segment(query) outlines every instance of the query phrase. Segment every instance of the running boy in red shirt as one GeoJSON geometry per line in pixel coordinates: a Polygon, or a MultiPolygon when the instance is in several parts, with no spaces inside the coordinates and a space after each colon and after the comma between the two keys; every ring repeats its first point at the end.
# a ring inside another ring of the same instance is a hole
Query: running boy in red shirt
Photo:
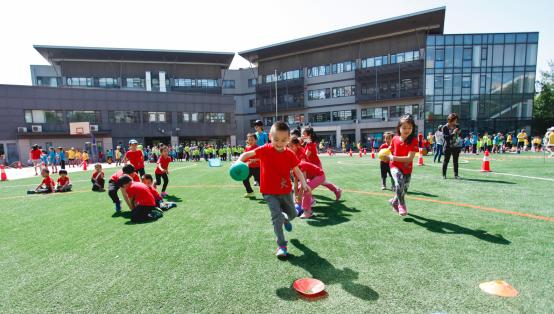
{"type": "Polygon", "coordinates": [[[144,156],[142,151],[138,149],[138,142],[133,139],[129,141],[130,149],[130,150],[126,152],[124,159],[124,163],[128,162],[132,165],[134,166],[136,172],[140,174],[140,176],[144,175],[145,174],[144,165],[144,156]]]}
{"type": "Polygon", "coordinates": [[[290,178],[291,169],[300,181],[301,188],[306,192],[311,192],[311,191],[301,171],[298,167],[299,162],[294,153],[287,147],[290,137],[289,133],[290,129],[286,123],[280,121],[273,124],[270,131],[271,137],[271,143],[263,145],[254,150],[243,153],[238,159],[243,162],[252,157],[259,159],[261,173],[260,190],[270,210],[274,231],[277,238],[278,249],[276,254],[278,258],[283,258],[287,256],[287,243],[283,231],[283,225],[287,231],[292,231],[292,224],[289,222],[296,217],[296,211],[294,205],[292,194],[292,186],[290,178]]]}
{"type": "Polygon", "coordinates": [[[118,184],[128,197],[129,201],[128,203],[131,210],[131,222],[143,222],[157,219],[163,216],[162,212],[156,209],[156,202],[148,186],[141,182],[134,182],[132,178],[128,175],[123,175],[118,179],[118,184]]]}
{"type": "Polygon", "coordinates": [[[40,185],[39,185],[33,190],[29,190],[28,189],[27,194],[35,194],[50,193],[55,192],[55,183],[53,179],[49,176],[50,171],[46,168],[41,169],[41,175],[43,179],[40,185]]]}
{"type": "MultiPolygon", "coordinates": [[[[126,165],[120,170],[113,174],[109,181],[108,190],[108,194],[112,200],[115,205],[115,211],[120,213],[121,207],[120,200],[117,194],[120,187],[119,182],[120,177],[124,175],[128,175],[136,182],[140,182],[140,178],[136,174],[134,166],[130,164],[126,165]]],[[[127,196],[122,189],[122,194],[127,204],[129,203],[127,196]]]]}
{"type": "MultiPolygon", "coordinates": [[[[248,164],[249,170],[249,174],[247,178],[243,181],[243,185],[244,185],[246,189],[246,193],[243,197],[251,197],[254,192],[250,184],[250,179],[253,175],[255,182],[260,182],[260,165],[258,159],[251,158],[246,160],[248,164]]],[[[257,143],[257,137],[255,133],[248,133],[247,136],[247,145],[245,148],[245,152],[253,151],[258,148],[257,143]]]]}
{"type": "Polygon", "coordinates": [[[71,191],[72,185],[68,176],[67,170],[61,170],[57,173],[59,174],[59,178],[57,180],[56,192],[67,192],[71,191]]]}
{"type": "MultiPolygon", "coordinates": [[[[167,146],[163,146],[160,150],[161,154],[157,161],[157,165],[155,171],[156,185],[160,186],[162,177],[163,179],[163,183],[161,197],[167,197],[166,189],[169,182],[168,176],[169,172],[168,168],[169,164],[173,160],[169,156],[167,146]]],[[[142,178],[144,175],[142,173],[142,178]]]]}
{"type": "Polygon", "coordinates": [[[391,172],[395,183],[395,188],[396,196],[389,200],[389,202],[393,208],[399,215],[404,216],[408,213],[405,201],[405,197],[410,183],[413,166],[413,160],[418,149],[418,141],[415,132],[416,125],[413,117],[409,114],[404,114],[399,120],[396,130],[397,135],[392,140],[390,148],[391,152],[391,156],[385,156],[384,159],[390,161],[391,172]]]}

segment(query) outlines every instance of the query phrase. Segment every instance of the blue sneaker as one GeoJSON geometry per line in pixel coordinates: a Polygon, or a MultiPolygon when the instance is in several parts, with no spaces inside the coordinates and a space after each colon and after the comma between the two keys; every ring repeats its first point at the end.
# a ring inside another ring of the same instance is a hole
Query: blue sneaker
{"type": "Polygon", "coordinates": [[[295,207],[297,214],[298,217],[302,215],[304,211],[300,204],[295,204],[295,207]]]}
{"type": "Polygon", "coordinates": [[[115,203],[115,211],[119,213],[120,211],[121,213],[121,204],[119,203],[115,203]]]}
{"type": "Polygon", "coordinates": [[[288,253],[287,251],[287,247],[285,246],[282,246],[278,247],[276,254],[277,257],[280,258],[287,257],[288,253]]]}
{"type": "Polygon", "coordinates": [[[291,221],[285,220],[284,224],[284,228],[287,232],[291,232],[293,228],[292,224],[289,222],[291,221]]]}

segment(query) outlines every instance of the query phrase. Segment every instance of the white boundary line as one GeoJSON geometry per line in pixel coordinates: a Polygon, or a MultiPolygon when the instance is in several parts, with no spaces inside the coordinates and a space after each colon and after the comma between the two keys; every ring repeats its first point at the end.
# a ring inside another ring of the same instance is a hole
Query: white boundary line
{"type": "MultiPolygon", "coordinates": [[[[502,175],[525,178],[541,180],[554,182],[554,179],[548,178],[529,176],[521,175],[509,173],[497,172],[491,171],[490,174],[501,175],[502,175]]],[[[467,171],[480,172],[482,171],[475,169],[459,168],[459,170],[467,171]]],[[[436,167],[442,167],[442,165],[434,165],[430,164],[429,166],[436,167]]],[[[449,166],[450,169],[453,166],[449,166]]]]}

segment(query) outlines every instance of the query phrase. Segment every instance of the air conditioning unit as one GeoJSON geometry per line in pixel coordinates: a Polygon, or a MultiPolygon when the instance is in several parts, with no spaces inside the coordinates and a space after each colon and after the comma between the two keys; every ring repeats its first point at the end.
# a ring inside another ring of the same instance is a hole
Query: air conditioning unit
{"type": "Polygon", "coordinates": [[[90,125],[90,131],[93,132],[98,132],[99,127],[97,126],[99,125],[90,125]]]}
{"type": "Polygon", "coordinates": [[[42,125],[32,125],[31,129],[32,131],[33,132],[38,133],[42,132],[42,125]]]}
{"type": "Polygon", "coordinates": [[[27,127],[18,127],[17,129],[18,133],[27,133],[27,127]]]}

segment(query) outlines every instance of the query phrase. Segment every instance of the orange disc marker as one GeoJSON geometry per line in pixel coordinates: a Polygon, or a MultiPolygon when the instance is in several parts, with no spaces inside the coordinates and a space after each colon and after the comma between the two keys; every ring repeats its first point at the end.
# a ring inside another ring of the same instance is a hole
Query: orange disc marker
{"type": "Polygon", "coordinates": [[[324,291],[325,287],[324,283],[318,279],[310,278],[301,278],[303,279],[296,280],[293,284],[293,288],[299,293],[305,296],[313,297],[311,296],[317,296],[324,291]]]}
{"type": "Polygon", "coordinates": [[[504,297],[515,297],[519,294],[518,291],[509,284],[503,280],[494,280],[496,281],[485,282],[480,284],[479,287],[485,292],[490,294],[499,296],[504,297]]]}

